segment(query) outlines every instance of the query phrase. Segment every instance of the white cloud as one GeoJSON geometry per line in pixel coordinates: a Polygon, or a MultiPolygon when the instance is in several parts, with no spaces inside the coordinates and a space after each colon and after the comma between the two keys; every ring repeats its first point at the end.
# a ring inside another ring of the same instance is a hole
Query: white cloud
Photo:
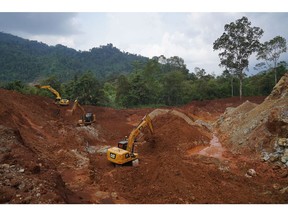
{"type": "MultiPolygon", "coordinates": [[[[288,38],[288,28],[286,28],[288,21],[288,13],[220,13],[211,12],[197,13],[193,12],[189,13],[155,13],[147,12],[137,13],[133,12],[125,13],[120,12],[116,13],[102,13],[68,13],[61,15],[62,13],[56,14],[57,18],[52,19],[51,14],[43,13],[35,22],[37,25],[27,22],[23,25],[19,25],[15,20],[4,21],[4,17],[8,14],[2,14],[2,25],[7,29],[13,29],[13,32],[8,32],[28,39],[37,40],[52,45],[61,44],[79,50],[88,50],[92,48],[111,43],[116,47],[123,51],[150,57],[163,55],[167,57],[176,56],[183,58],[185,63],[190,71],[194,71],[195,67],[203,68],[209,73],[213,72],[218,75],[223,72],[223,68],[219,68],[219,59],[218,55],[219,51],[213,51],[213,42],[223,34],[224,30],[224,25],[239,19],[243,16],[247,16],[253,26],[261,27],[265,32],[261,41],[267,41],[278,35],[288,38]]],[[[252,67],[256,64],[256,60],[252,58],[250,65],[252,67]]],[[[280,57],[287,60],[287,54],[280,57]]],[[[16,17],[21,20],[20,12],[16,17]]],[[[28,20],[27,13],[23,20],[28,20]]],[[[32,14],[36,20],[37,14],[32,14]]]]}
{"type": "Polygon", "coordinates": [[[58,44],[60,44],[66,46],[70,48],[75,47],[75,42],[73,36],[62,36],[40,35],[32,35],[34,36],[30,37],[31,40],[44,41],[45,41],[46,44],[54,46],[58,44]]]}

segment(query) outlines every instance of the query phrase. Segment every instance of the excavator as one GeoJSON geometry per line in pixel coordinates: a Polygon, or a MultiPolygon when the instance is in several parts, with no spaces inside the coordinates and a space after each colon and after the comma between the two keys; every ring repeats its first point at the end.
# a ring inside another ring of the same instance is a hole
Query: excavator
{"type": "Polygon", "coordinates": [[[118,143],[118,147],[112,147],[107,150],[107,159],[116,165],[122,165],[132,163],[132,166],[134,161],[138,161],[138,153],[134,153],[134,144],[136,141],[137,136],[140,134],[141,130],[147,126],[147,124],[152,135],[154,132],[151,119],[149,115],[145,115],[142,119],[142,120],[138,125],[137,127],[133,129],[128,138],[119,142],[118,143]]]}
{"type": "Polygon", "coordinates": [[[47,89],[51,92],[56,96],[55,103],[58,104],[62,106],[68,106],[69,104],[69,100],[67,99],[62,99],[59,93],[53,88],[49,85],[42,86],[40,85],[33,85],[36,87],[42,89],[47,89]]]}
{"type": "Polygon", "coordinates": [[[82,114],[82,119],[78,120],[78,124],[76,125],[81,126],[85,126],[90,125],[95,122],[96,119],[95,114],[91,113],[86,113],[84,109],[79,103],[78,99],[77,98],[74,102],[72,109],[72,115],[73,115],[75,111],[77,108],[77,107],[81,110],[83,115],[82,114]]]}

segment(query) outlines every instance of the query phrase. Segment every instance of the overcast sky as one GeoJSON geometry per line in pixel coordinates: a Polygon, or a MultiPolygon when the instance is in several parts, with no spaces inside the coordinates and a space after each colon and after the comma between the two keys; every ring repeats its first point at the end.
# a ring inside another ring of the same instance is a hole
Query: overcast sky
{"type": "MultiPolygon", "coordinates": [[[[219,51],[213,51],[213,42],[223,34],[224,30],[224,25],[235,21],[243,16],[247,16],[252,25],[263,29],[264,33],[261,39],[262,42],[269,40],[278,35],[288,39],[288,13],[272,12],[248,12],[244,13],[236,12],[148,12],[133,12],[133,10],[128,12],[95,12],[48,12],[36,12],[0,12],[0,31],[13,34],[27,39],[36,40],[51,45],[61,44],[74,49],[83,51],[111,43],[122,51],[133,53],[148,57],[163,55],[168,58],[172,56],[178,56],[182,58],[190,71],[193,72],[195,67],[203,68],[209,73],[221,74],[224,69],[219,67],[219,59],[218,55],[219,51]]],[[[257,64],[256,60],[252,57],[250,61],[250,69],[257,64]]],[[[283,54],[280,59],[288,61],[287,54],[283,54]]]]}

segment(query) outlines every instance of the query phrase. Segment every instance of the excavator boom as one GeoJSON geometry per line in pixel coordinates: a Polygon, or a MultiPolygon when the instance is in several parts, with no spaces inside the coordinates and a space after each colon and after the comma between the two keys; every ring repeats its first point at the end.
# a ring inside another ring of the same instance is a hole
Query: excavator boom
{"type": "Polygon", "coordinates": [[[82,114],[82,119],[78,120],[78,124],[76,125],[81,126],[85,126],[90,125],[95,122],[96,116],[95,118],[95,114],[91,113],[86,113],[84,109],[79,103],[78,99],[77,98],[74,102],[71,112],[72,114],[73,115],[76,109],[79,108],[81,110],[82,114]]]}
{"type": "Polygon", "coordinates": [[[128,140],[124,140],[119,142],[117,147],[112,147],[107,150],[107,159],[113,163],[116,164],[125,164],[131,162],[132,162],[138,159],[138,154],[134,152],[134,146],[135,140],[140,133],[142,129],[146,127],[148,125],[150,132],[152,133],[154,132],[151,119],[150,119],[149,115],[145,115],[142,120],[135,129],[133,129],[128,138],[128,140]]]}
{"type": "Polygon", "coordinates": [[[72,114],[74,114],[74,113],[77,108],[77,107],[81,110],[83,115],[85,114],[85,110],[84,109],[79,103],[78,99],[77,98],[74,102],[72,109],[72,114]]]}
{"type": "Polygon", "coordinates": [[[69,104],[69,100],[67,99],[62,99],[58,91],[57,91],[49,85],[42,86],[40,85],[33,85],[36,87],[42,89],[47,89],[51,92],[56,96],[55,101],[55,103],[63,106],[68,106],[69,104]]]}
{"type": "Polygon", "coordinates": [[[146,127],[148,124],[151,134],[153,134],[153,128],[151,120],[149,116],[150,115],[145,115],[142,120],[135,129],[133,129],[128,138],[127,152],[128,151],[133,153],[133,148],[136,137],[138,136],[142,129],[146,127]]]}

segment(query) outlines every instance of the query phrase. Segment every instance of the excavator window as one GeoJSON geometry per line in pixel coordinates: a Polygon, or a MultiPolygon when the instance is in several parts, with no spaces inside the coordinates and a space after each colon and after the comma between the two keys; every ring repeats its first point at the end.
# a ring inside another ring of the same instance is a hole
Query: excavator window
{"type": "Polygon", "coordinates": [[[118,142],[118,148],[120,148],[126,150],[127,149],[128,141],[127,140],[123,140],[123,141],[118,142]]]}
{"type": "Polygon", "coordinates": [[[86,113],[85,116],[85,121],[88,122],[92,121],[93,119],[93,114],[91,113],[86,113]]]}

